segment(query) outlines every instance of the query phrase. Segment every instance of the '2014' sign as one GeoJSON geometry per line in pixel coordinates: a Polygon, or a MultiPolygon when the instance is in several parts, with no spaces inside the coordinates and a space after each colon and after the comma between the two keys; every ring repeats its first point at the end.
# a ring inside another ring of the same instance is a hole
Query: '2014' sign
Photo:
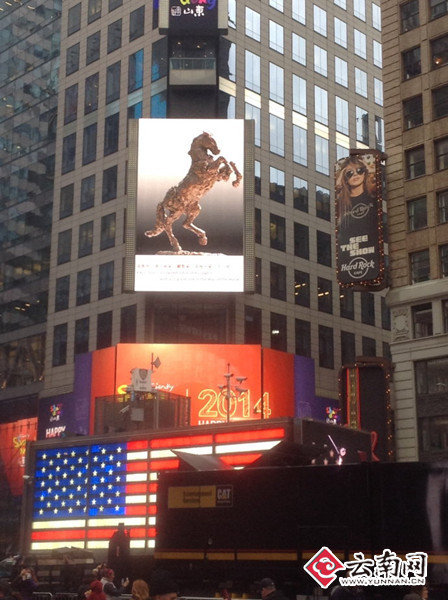
{"type": "MultiPolygon", "coordinates": [[[[211,389],[204,389],[198,395],[198,400],[204,401],[198,412],[198,418],[206,422],[215,421],[238,420],[253,420],[258,414],[260,418],[268,418],[271,414],[271,409],[269,405],[269,393],[265,392],[262,396],[255,401],[251,397],[250,390],[240,393],[233,390],[229,391],[225,389],[218,391],[211,389]]],[[[204,422],[200,420],[200,424],[204,422]]]]}

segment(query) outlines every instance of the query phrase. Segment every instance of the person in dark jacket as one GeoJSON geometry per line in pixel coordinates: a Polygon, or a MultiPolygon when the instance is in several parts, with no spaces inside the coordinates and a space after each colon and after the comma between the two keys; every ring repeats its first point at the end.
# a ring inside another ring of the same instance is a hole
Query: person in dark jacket
{"type": "Polygon", "coordinates": [[[277,590],[276,586],[273,580],[269,578],[265,578],[260,581],[261,591],[261,596],[262,600],[287,600],[281,590],[277,590]]]}

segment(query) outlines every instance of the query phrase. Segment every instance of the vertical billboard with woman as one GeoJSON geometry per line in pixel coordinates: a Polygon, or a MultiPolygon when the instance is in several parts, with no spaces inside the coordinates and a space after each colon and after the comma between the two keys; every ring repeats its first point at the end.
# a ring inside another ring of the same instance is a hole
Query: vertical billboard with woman
{"type": "Polygon", "coordinates": [[[335,166],[336,230],[337,277],[340,285],[346,287],[362,286],[362,289],[382,289],[385,284],[384,223],[383,206],[383,192],[381,162],[381,153],[372,150],[354,153],[352,151],[348,157],[338,160],[335,166]]]}

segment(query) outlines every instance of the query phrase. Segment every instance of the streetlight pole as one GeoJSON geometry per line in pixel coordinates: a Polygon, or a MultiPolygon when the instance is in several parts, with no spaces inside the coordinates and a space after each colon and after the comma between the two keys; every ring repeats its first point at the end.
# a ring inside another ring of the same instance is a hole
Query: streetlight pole
{"type": "MultiPolygon", "coordinates": [[[[227,423],[230,423],[231,403],[231,390],[232,388],[231,383],[231,379],[234,375],[230,371],[230,362],[227,365],[227,373],[223,374],[226,380],[226,385],[218,385],[218,387],[221,391],[225,390],[226,410],[226,419],[227,423]]],[[[234,389],[241,394],[242,393],[247,392],[247,389],[242,388],[239,386],[234,386],[234,389]]],[[[246,375],[241,377],[236,377],[237,382],[240,384],[247,379],[246,375]]]]}

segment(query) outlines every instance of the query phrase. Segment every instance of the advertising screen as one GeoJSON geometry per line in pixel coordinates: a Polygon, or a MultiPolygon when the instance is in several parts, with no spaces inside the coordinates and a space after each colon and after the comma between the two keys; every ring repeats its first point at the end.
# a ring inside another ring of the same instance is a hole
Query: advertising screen
{"type": "Polygon", "coordinates": [[[10,493],[16,496],[21,495],[24,481],[23,476],[25,472],[25,465],[27,442],[32,441],[36,439],[37,424],[37,418],[32,418],[28,419],[24,419],[9,423],[0,424],[0,458],[2,471],[6,474],[6,478],[9,486],[10,493]]]}
{"type": "Polygon", "coordinates": [[[218,25],[218,0],[169,0],[169,26],[170,34],[190,34],[198,32],[203,34],[216,32],[218,25]]]}
{"type": "Polygon", "coordinates": [[[205,292],[241,292],[245,290],[245,249],[251,237],[245,226],[245,124],[244,120],[140,119],[138,123],[135,168],[135,202],[130,192],[129,228],[127,234],[127,252],[135,255],[133,286],[134,291],[205,292]]]}
{"type": "Polygon", "coordinates": [[[351,153],[349,157],[338,160],[335,166],[336,230],[337,276],[340,286],[350,287],[358,285],[377,287],[384,282],[385,274],[383,210],[382,176],[380,159],[381,154],[370,150],[365,152],[351,153]]]}

